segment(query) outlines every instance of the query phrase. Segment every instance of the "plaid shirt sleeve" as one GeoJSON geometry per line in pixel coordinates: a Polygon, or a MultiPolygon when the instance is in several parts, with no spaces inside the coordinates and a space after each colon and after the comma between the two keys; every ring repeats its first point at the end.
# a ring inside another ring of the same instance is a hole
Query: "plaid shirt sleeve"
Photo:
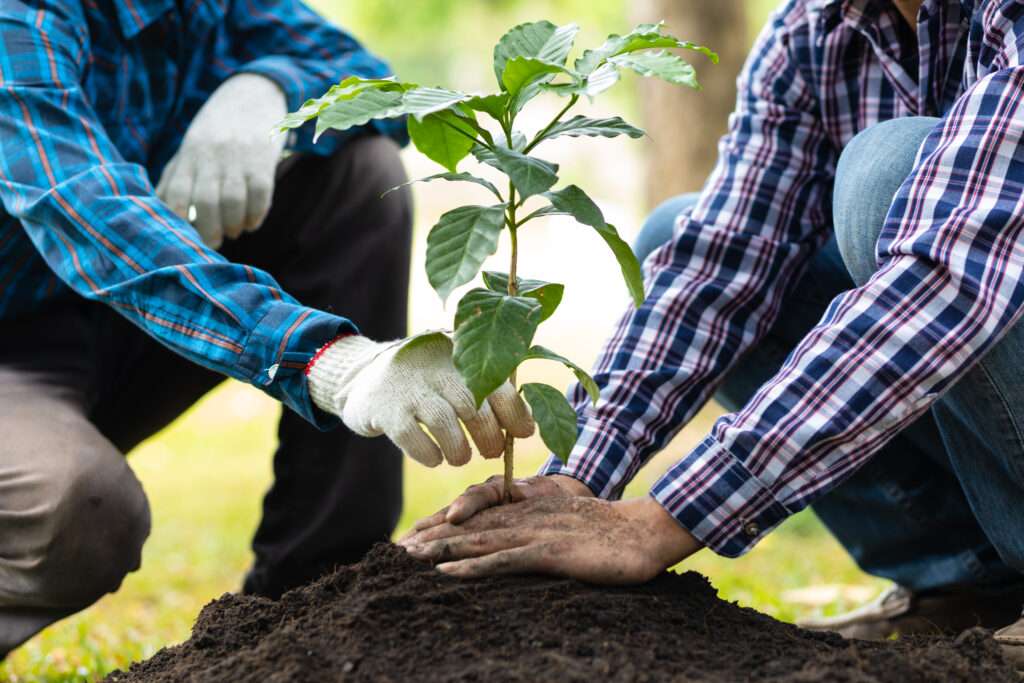
{"type": "MultiPolygon", "coordinates": [[[[742,554],[786,516],[802,508],[838,484],[899,431],[926,410],[1016,322],[1024,302],[1024,111],[1024,69],[1009,57],[969,88],[923,144],[913,173],[899,190],[885,223],[877,252],[879,269],[869,282],[834,299],[822,320],[794,350],[779,373],[762,388],[741,412],[720,419],[710,435],[657,482],[651,494],[704,544],[726,557],[742,554]]],[[[705,339],[716,329],[732,329],[751,314],[739,304],[709,305],[685,288],[673,297],[679,319],[709,320],[705,339]]],[[[625,458],[617,458],[615,448],[589,449],[585,444],[597,442],[596,420],[584,420],[584,445],[569,468],[596,482],[591,473],[609,457],[614,464],[631,458],[629,431],[621,442],[625,458]]],[[[673,348],[691,368],[726,367],[718,358],[736,348],[722,343],[678,344],[673,348]]],[[[641,400],[635,384],[611,376],[602,394],[612,415],[641,400]]],[[[721,255],[687,256],[687,283],[752,255],[733,256],[723,249],[721,255]]],[[[689,327],[650,326],[639,312],[620,335],[625,340],[655,333],[686,341],[689,327]]],[[[728,282],[758,282],[756,273],[772,267],[772,261],[759,256],[728,282]]],[[[641,358],[619,362],[658,367],[658,359],[640,347],[641,358]]],[[[672,378],[668,386],[657,384],[652,396],[681,394],[672,378]]],[[[763,189],[747,178],[744,194],[756,202],[763,189]]],[[[612,361],[628,354],[623,341],[612,340],[612,361]]],[[[703,384],[713,384],[712,375],[702,370],[703,384]]],[[[1013,36],[1013,26],[1003,26],[999,34],[1013,36]]],[[[685,372],[684,382],[694,381],[692,371],[685,372]]],[[[644,310],[660,305],[656,298],[644,310]]]]}
{"type": "MultiPolygon", "coordinates": [[[[393,73],[385,63],[368,52],[350,35],[323,18],[299,0],[240,0],[233,3],[229,24],[233,37],[232,45],[244,63],[239,70],[264,75],[277,83],[284,90],[290,111],[296,110],[308,99],[320,97],[334,84],[346,77],[383,78],[393,73]]],[[[350,136],[359,134],[358,130],[329,133],[313,145],[313,124],[309,123],[293,134],[288,145],[293,150],[328,155],[350,136]]],[[[369,126],[403,144],[408,140],[403,119],[372,121],[369,126]]]]}
{"type": "Polygon", "coordinates": [[[0,57],[0,197],[6,210],[19,220],[50,268],[78,294],[109,305],[169,348],[203,366],[257,386],[324,428],[336,422],[313,408],[302,369],[318,347],[342,331],[355,331],[350,321],[299,305],[265,272],[229,262],[202,244],[195,230],[156,199],[144,167],[124,161],[99,124],[79,84],[81,55],[85,54],[84,37],[56,12],[24,10],[24,16],[5,12],[0,18],[0,34],[4,48],[0,57]]]}

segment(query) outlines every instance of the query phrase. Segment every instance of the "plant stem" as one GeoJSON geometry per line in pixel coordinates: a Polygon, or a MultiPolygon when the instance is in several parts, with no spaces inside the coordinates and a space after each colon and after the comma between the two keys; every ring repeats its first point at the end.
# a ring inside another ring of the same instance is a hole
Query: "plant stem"
{"type": "MultiPolygon", "coordinates": [[[[509,205],[507,218],[511,243],[511,253],[508,280],[508,295],[513,297],[518,295],[517,261],[518,257],[518,245],[516,216],[515,185],[510,181],[509,186],[509,205]]],[[[504,456],[504,481],[503,494],[504,502],[508,503],[512,501],[514,462],[514,437],[506,430],[504,456]]],[[[516,389],[516,372],[514,369],[509,379],[513,389],[516,389]]]]}
{"type": "Polygon", "coordinates": [[[577,102],[579,99],[579,95],[573,95],[567,104],[543,130],[539,132],[524,150],[522,154],[529,154],[540,142],[544,140],[546,135],[577,102]]]}

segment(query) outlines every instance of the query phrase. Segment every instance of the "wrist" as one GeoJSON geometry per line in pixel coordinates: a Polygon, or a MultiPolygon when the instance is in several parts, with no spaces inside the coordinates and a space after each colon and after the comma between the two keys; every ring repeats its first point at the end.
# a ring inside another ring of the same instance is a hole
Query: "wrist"
{"type": "Polygon", "coordinates": [[[360,335],[350,334],[342,334],[324,345],[313,356],[305,368],[310,396],[316,406],[327,412],[335,412],[340,408],[339,400],[344,389],[355,374],[364,367],[375,354],[380,344],[360,335]]]}
{"type": "Polygon", "coordinates": [[[667,569],[695,553],[704,546],[654,499],[648,496],[614,503],[619,507],[621,512],[637,522],[648,540],[651,554],[661,566],[667,569]]]}
{"type": "Polygon", "coordinates": [[[585,483],[580,480],[570,476],[561,474],[553,474],[548,476],[553,481],[564,491],[572,496],[589,497],[595,497],[594,493],[585,483]]]}

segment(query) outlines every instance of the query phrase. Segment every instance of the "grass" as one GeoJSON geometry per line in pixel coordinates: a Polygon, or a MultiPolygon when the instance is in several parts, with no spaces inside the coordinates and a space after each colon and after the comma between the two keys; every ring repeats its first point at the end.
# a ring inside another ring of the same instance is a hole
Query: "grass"
{"type": "MultiPolygon", "coordinates": [[[[251,558],[248,544],[258,518],[261,498],[271,479],[270,458],[278,407],[255,390],[231,382],[213,393],[175,424],[137,449],[130,458],[150,497],[155,527],[146,546],[142,570],[129,576],[120,591],[103,599],[91,608],[48,629],[11,655],[0,667],[0,680],[42,682],[91,681],[186,637],[201,606],[223,593],[237,588],[251,558]]],[[[704,551],[686,565],[710,576],[724,596],[787,620],[818,611],[832,612],[850,606],[850,596],[875,591],[880,583],[861,574],[812,516],[803,514],[792,519],[742,560],[724,560],[704,551]],[[826,587],[801,605],[782,600],[784,590],[808,586],[826,587]]],[[[406,509],[400,527],[441,507],[468,486],[498,471],[496,463],[479,461],[461,469],[428,470],[409,464],[406,479],[406,509]]],[[[519,473],[534,471],[544,454],[535,438],[520,448],[519,473]]],[[[672,452],[701,436],[710,418],[710,412],[685,431],[672,452]]],[[[668,463],[665,458],[650,465],[631,489],[639,494],[668,463]]]]}

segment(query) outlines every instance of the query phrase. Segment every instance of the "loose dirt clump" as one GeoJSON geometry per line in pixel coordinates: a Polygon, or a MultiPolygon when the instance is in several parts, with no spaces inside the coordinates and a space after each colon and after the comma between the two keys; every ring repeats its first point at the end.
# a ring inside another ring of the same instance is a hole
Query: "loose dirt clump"
{"type": "Polygon", "coordinates": [[[667,574],[648,584],[629,588],[599,588],[573,581],[536,577],[515,577],[468,581],[449,578],[412,559],[396,546],[380,545],[360,564],[341,568],[306,587],[290,592],[277,601],[228,594],[204,607],[189,640],[106,680],[118,683],[369,681],[571,681],[735,683],[739,682],[848,683],[1017,683],[1017,678],[986,631],[970,630],[956,639],[919,639],[882,643],[847,641],[830,634],[812,633],[718,599],[712,585],[697,573],[667,574]]]}

